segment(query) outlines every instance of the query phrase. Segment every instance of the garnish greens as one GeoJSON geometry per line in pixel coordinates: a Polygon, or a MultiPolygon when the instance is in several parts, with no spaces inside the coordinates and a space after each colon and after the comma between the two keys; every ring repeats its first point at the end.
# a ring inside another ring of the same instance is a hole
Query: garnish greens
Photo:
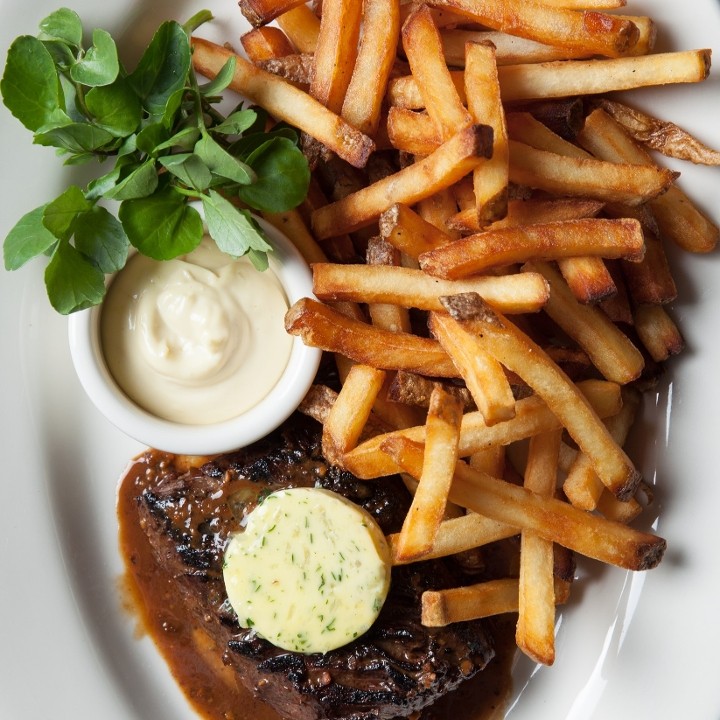
{"type": "Polygon", "coordinates": [[[225,117],[217,107],[222,92],[229,86],[236,64],[232,57],[214,80],[201,85],[192,69],[190,33],[213,16],[204,10],[182,25],[172,20],[162,23],[133,71],[123,68],[114,39],[104,30],[93,29],[90,47],[83,46],[83,22],[75,12],[63,7],[41,21],[39,36],[19,36],[10,47],[0,88],[4,104],[23,125],[33,132],[35,144],[54,147],[68,166],[99,159],[102,172],[84,188],[73,184],[53,200],[24,215],[9,233],[3,245],[5,269],[16,270],[37,255],[49,256],[44,278],[50,302],[59,313],[66,314],[101,303],[105,292],[105,276],[124,267],[130,245],[149,257],[163,261],[191,251],[200,243],[204,230],[200,214],[187,200],[201,201],[208,231],[221,250],[234,257],[247,254],[258,270],[267,267],[267,252],[272,249],[247,207],[276,213],[296,206],[306,195],[310,173],[293,128],[277,124],[266,133],[266,113],[240,105],[225,117]]]}

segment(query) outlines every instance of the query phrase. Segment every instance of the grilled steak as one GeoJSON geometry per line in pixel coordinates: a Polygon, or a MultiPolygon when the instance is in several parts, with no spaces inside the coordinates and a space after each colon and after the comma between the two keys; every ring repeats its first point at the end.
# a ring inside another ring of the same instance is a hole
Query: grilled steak
{"type": "Polygon", "coordinates": [[[343,718],[350,720],[378,720],[410,715],[438,699],[481,670],[494,654],[481,621],[431,629],[420,625],[420,596],[424,589],[447,587],[475,581],[466,568],[452,560],[426,562],[394,568],[390,593],[378,620],[366,634],[349,645],[327,653],[306,655],[277,648],[259,637],[253,630],[241,628],[226,598],[222,576],[223,553],[228,536],[241,528],[244,519],[265,493],[281,488],[316,485],[336,492],[366,508],[386,533],[398,531],[409,506],[410,497],[398,476],[375,482],[363,482],[325,462],[320,451],[320,425],[299,415],[291,418],[279,431],[244,451],[221,456],[195,469],[179,472],[170,456],[150,452],[145,459],[147,471],[136,480],[138,516],[159,562],[171,570],[190,617],[222,650],[222,663],[235,670],[246,686],[283,716],[304,720],[343,718]]]}

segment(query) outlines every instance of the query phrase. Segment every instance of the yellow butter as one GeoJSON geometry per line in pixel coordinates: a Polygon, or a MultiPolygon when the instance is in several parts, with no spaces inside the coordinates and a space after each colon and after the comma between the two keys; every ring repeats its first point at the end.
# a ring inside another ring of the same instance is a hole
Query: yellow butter
{"type": "Polygon", "coordinates": [[[271,643],[284,649],[306,653],[325,652],[345,645],[368,630],[380,612],[389,588],[391,564],[389,549],[381,529],[366,511],[336,493],[317,488],[293,488],[272,493],[249,516],[245,530],[231,538],[225,553],[224,580],[229,600],[242,627],[251,627],[271,643]]]}

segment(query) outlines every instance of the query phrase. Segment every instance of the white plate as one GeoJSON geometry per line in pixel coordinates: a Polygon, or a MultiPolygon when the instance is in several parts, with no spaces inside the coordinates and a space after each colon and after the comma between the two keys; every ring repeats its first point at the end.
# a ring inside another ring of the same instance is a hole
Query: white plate
{"type": "MultiPolygon", "coordinates": [[[[123,609],[116,582],[122,567],[116,547],[115,482],[139,446],[121,435],[98,415],[83,393],[70,366],[65,320],[53,314],[45,300],[40,267],[36,263],[14,274],[0,272],[0,433],[3,462],[0,520],[0,720],[35,720],[101,717],[105,720],[190,720],[194,717],[148,639],[135,639],[133,622],[123,609]]],[[[671,308],[685,335],[689,349],[674,364],[656,392],[645,399],[644,436],[635,459],[657,489],[659,517],[644,520],[669,540],[669,553],[658,570],[638,575],[583,562],[573,602],[559,617],[558,660],[552,669],[537,669],[522,661],[515,668],[515,701],[507,715],[514,720],[584,720],[720,718],[720,628],[716,610],[720,584],[717,550],[720,545],[720,490],[716,473],[720,399],[720,281],[718,256],[692,257],[671,251],[681,297],[671,308]]],[[[29,133],[0,108],[0,239],[23,213],[56,196],[69,181],[84,182],[77,169],[62,169],[50,149],[31,146],[29,133]]],[[[658,20],[660,49],[714,48],[720,58],[720,4],[715,0],[630,0],[626,13],[650,14],[658,20]]],[[[203,3],[168,0],[145,2],[76,0],[73,5],[89,26],[102,26],[119,36],[130,58],[164,17],[189,18],[203,3]]],[[[720,72],[703,85],[642,91],[636,101],[683,125],[709,143],[719,145],[720,72]]],[[[3,58],[14,35],[35,34],[38,21],[59,5],[49,0],[23,2],[0,0],[0,44],[3,58]]],[[[682,186],[719,222],[720,170],[673,164],[683,172],[682,186]]],[[[205,2],[217,17],[210,37],[236,41],[242,24],[235,0],[205,2]]]]}

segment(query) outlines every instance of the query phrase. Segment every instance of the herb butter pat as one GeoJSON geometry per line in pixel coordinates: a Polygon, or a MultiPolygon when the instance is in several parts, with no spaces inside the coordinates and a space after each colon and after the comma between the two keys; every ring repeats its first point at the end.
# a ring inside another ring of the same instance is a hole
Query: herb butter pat
{"type": "Polygon", "coordinates": [[[391,565],[389,549],[381,529],[366,511],[335,493],[323,489],[295,488],[271,493],[249,516],[245,531],[232,536],[225,553],[224,578],[229,600],[242,626],[254,628],[265,639],[283,649],[306,653],[325,652],[343,646],[363,634],[377,618],[389,590],[391,565]]]}

